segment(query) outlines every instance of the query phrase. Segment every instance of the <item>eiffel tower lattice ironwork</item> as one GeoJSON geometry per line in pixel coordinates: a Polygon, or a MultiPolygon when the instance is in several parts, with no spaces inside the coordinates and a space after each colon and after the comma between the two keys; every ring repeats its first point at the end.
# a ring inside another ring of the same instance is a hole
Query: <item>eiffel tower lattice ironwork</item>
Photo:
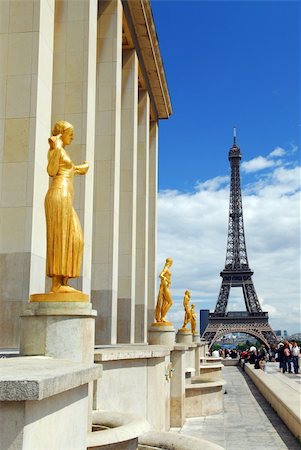
{"type": "Polygon", "coordinates": [[[249,267],[245,238],[243,218],[243,213],[240,178],[240,168],[241,152],[236,142],[236,129],[234,129],[234,142],[229,152],[229,158],[231,169],[229,216],[227,248],[226,255],[225,268],[220,274],[222,278],[221,286],[216,306],[214,312],[209,314],[209,322],[203,334],[203,338],[210,342],[210,346],[216,341],[226,334],[240,332],[250,334],[266,345],[277,342],[275,334],[269,324],[267,312],[263,312],[256,293],[252,278],[253,272],[249,267]],[[246,311],[235,311],[227,312],[227,308],[229,297],[231,287],[242,287],[243,295],[246,307],[246,311]]]}

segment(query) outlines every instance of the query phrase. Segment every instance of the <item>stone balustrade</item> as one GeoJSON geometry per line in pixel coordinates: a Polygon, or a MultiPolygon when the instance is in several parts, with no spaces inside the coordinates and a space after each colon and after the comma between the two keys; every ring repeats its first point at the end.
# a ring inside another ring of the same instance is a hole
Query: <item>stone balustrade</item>
{"type": "Polygon", "coordinates": [[[0,359],[0,450],[9,449],[19,450],[27,448],[38,450],[44,450],[47,442],[47,448],[52,449],[77,450],[85,450],[86,435],[88,426],[89,406],[89,383],[101,376],[102,368],[99,366],[41,356],[32,357],[6,358],[0,359]]]}

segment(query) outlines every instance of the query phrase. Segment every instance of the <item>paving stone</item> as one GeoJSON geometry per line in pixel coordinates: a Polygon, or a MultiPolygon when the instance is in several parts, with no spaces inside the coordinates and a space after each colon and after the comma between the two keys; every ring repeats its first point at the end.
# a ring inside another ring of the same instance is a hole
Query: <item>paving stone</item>
{"type": "MultiPolygon", "coordinates": [[[[214,442],[227,450],[301,450],[301,446],[270,406],[257,390],[254,385],[250,385],[250,380],[245,378],[247,376],[239,369],[239,367],[224,367],[222,376],[227,382],[226,389],[227,393],[224,397],[224,404],[225,408],[224,413],[200,418],[187,419],[183,427],[180,432],[191,435],[214,442]]],[[[300,382],[300,377],[295,382],[300,382]]]]}

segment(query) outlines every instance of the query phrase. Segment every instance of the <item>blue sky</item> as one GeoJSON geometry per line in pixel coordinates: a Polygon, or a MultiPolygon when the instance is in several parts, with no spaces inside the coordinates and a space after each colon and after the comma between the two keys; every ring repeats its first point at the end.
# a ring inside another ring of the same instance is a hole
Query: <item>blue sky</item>
{"type": "Polygon", "coordinates": [[[197,180],[204,180],[212,176],[223,175],[228,168],[227,152],[232,140],[232,126],[238,126],[238,141],[242,149],[244,159],[250,159],[262,153],[268,153],[278,146],[285,147],[298,143],[300,128],[298,84],[300,75],[298,46],[300,33],[299,2],[235,1],[172,1],[152,0],[152,8],[174,112],[169,121],[160,121],[159,189],[173,188],[190,191],[197,180]]]}
{"type": "MultiPolygon", "coordinates": [[[[241,169],[246,240],[250,267],[254,270],[253,281],[264,310],[269,312],[270,322],[273,327],[296,332],[300,330],[300,161],[299,138],[300,129],[299,68],[299,3],[274,1],[170,1],[152,0],[152,7],[174,112],[169,120],[160,122],[159,133],[158,262],[158,272],[162,269],[165,257],[174,257],[172,291],[175,303],[168,317],[179,327],[183,315],[182,300],[185,289],[190,289],[196,308],[214,308],[221,281],[219,274],[225,264],[229,194],[229,173],[228,150],[232,143],[233,125],[238,127],[238,140],[243,156],[241,169]]],[[[231,289],[229,309],[244,310],[242,291],[231,289]]]]}

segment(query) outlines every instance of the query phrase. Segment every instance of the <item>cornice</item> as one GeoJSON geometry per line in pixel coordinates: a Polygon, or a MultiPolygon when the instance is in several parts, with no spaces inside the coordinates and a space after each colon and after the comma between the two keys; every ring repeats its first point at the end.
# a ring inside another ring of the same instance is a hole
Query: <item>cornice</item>
{"type": "Polygon", "coordinates": [[[123,0],[124,10],[126,16],[131,15],[126,19],[131,21],[134,33],[133,40],[136,41],[138,57],[143,58],[140,62],[144,69],[144,74],[147,78],[146,83],[149,87],[151,91],[151,96],[159,119],[167,119],[172,113],[172,108],[165,74],[157,36],[153,17],[150,2],[149,0],[123,0]]]}

